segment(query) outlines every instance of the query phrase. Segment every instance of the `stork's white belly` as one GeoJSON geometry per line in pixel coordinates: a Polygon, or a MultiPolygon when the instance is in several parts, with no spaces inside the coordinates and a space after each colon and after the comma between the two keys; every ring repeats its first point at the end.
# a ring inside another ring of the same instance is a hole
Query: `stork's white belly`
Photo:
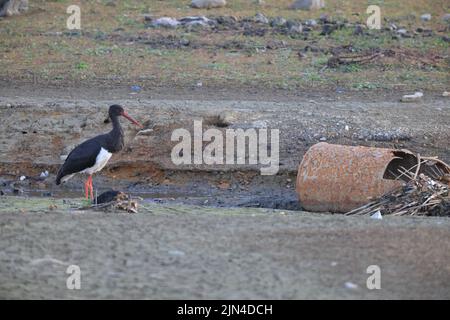
{"type": "Polygon", "coordinates": [[[82,171],[82,173],[86,173],[90,175],[103,169],[103,168],[107,163],[113,154],[109,152],[106,149],[102,148],[101,149],[98,155],[97,154],[95,165],[82,171]]]}

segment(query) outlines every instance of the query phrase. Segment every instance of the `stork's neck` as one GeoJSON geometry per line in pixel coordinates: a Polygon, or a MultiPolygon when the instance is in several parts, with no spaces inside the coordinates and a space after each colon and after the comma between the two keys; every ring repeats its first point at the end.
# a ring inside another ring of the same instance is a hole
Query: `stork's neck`
{"type": "Polygon", "coordinates": [[[110,140],[111,146],[109,146],[111,152],[116,152],[120,151],[123,147],[124,143],[124,135],[123,130],[120,123],[119,118],[118,116],[115,116],[111,118],[113,128],[112,129],[109,134],[111,138],[110,140]]]}

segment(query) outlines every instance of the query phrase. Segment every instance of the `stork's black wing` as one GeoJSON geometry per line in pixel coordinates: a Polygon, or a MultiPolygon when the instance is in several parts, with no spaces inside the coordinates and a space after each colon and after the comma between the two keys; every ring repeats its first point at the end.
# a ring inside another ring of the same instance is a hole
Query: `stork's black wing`
{"type": "Polygon", "coordinates": [[[59,185],[63,177],[72,174],[80,172],[95,165],[97,156],[102,148],[100,136],[93,138],[88,140],[79,145],[72,150],[57,174],[56,184],[59,185]]]}

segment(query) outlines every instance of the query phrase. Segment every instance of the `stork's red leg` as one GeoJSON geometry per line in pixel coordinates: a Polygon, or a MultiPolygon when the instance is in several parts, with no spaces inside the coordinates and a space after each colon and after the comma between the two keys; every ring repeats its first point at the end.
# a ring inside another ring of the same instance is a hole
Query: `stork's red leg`
{"type": "Polygon", "coordinates": [[[90,193],[91,199],[94,203],[93,185],[92,178],[92,174],[90,177],[89,175],[90,187],[90,193]]]}
{"type": "Polygon", "coordinates": [[[85,198],[88,199],[88,193],[89,179],[87,179],[84,185],[85,193],[85,198]]]}

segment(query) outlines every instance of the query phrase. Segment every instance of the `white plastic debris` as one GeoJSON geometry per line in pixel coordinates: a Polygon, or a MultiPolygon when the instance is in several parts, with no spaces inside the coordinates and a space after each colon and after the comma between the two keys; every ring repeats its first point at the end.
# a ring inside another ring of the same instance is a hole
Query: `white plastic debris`
{"type": "Polygon", "coordinates": [[[40,176],[41,178],[45,178],[49,176],[49,172],[47,170],[43,172],[41,172],[40,176]]]}
{"type": "Polygon", "coordinates": [[[449,97],[450,96],[450,92],[446,91],[444,91],[442,95],[444,97],[449,97]]]}
{"type": "Polygon", "coordinates": [[[27,178],[25,176],[21,176],[19,179],[21,181],[23,181],[27,178]]]}
{"type": "Polygon", "coordinates": [[[380,211],[379,210],[377,211],[369,217],[373,218],[371,219],[376,219],[380,220],[382,219],[382,215],[380,211]]]}
{"type": "Polygon", "coordinates": [[[349,131],[349,129],[350,129],[348,125],[345,126],[345,131],[349,131]]]}
{"type": "Polygon", "coordinates": [[[418,100],[422,98],[423,97],[423,93],[419,91],[417,92],[416,92],[412,95],[404,95],[401,100],[403,102],[410,102],[418,100]]]}

